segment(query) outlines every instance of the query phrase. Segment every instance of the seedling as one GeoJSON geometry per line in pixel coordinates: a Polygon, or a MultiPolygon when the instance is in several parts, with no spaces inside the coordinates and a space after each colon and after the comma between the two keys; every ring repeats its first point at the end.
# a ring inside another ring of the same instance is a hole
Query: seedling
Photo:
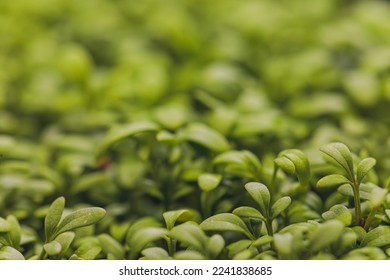
{"type": "Polygon", "coordinates": [[[360,191],[360,187],[364,178],[371,169],[375,166],[376,162],[375,158],[364,158],[358,165],[356,171],[355,171],[351,152],[350,151],[347,146],[342,143],[332,143],[322,147],[321,150],[324,154],[326,160],[341,169],[342,174],[333,174],[325,177],[318,181],[317,187],[321,188],[341,186],[347,184],[352,188],[353,194],[355,213],[355,224],[363,227],[366,222],[362,215],[360,191]]]}

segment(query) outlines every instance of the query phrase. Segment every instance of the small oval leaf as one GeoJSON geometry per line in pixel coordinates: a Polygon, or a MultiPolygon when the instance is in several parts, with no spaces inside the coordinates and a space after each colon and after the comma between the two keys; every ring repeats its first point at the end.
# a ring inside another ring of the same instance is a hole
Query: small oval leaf
{"type": "Polygon", "coordinates": [[[8,246],[4,246],[0,248],[0,260],[25,260],[24,256],[18,251],[12,247],[8,246]]]}
{"type": "Polygon", "coordinates": [[[152,248],[148,248],[141,251],[141,254],[144,255],[143,259],[150,260],[170,260],[172,259],[169,255],[167,251],[159,247],[150,247],[152,248]]]}
{"type": "Polygon", "coordinates": [[[43,245],[43,247],[46,252],[49,256],[53,256],[57,255],[61,252],[62,248],[61,244],[58,241],[54,240],[50,242],[43,245]]]}
{"type": "Polygon", "coordinates": [[[102,234],[98,236],[98,238],[99,242],[102,249],[106,254],[112,254],[115,258],[117,260],[126,258],[125,257],[125,253],[124,249],[121,244],[109,235],[107,234],[102,234]]]}
{"type": "Polygon", "coordinates": [[[102,249],[97,238],[90,238],[87,240],[83,240],[83,241],[80,246],[76,250],[74,255],[72,255],[71,259],[75,259],[92,260],[96,259],[96,258],[100,253],[102,249]]]}
{"type": "Polygon", "coordinates": [[[8,234],[13,247],[18,248],[20,248],[19,247],[21,240],[21,228],[19,223],[16,217],[12,215],[10,215],[7,217],[7,221],[9,226],[9,230],[8,234]]]}
{"type": "Polygon", "coordinates": [[[270,193],[267,187],[263,184],[255,182],[250,182],[245,185],[245,189],[248,191],[250,195],[260,207],[260,211],[263,216],[267,218],[271,216],[269,212],[270,208],[270,193]]]}
{"type": "Polygon", "coordinates": [[[73,232],[66,232],[57,236],[55,239],[61,246],[61,250],[60,254],[65,254],[66,252],[69,248],[74,239],[76,234],[73,232]]]}
{"type": "Polygon", "coordinates": [[[198,179],[198,184],[201,190],[207,192],[208,192],[216,188],[220,183],[222,179],[222,176],[219,174],[204,173],[200,175],[198,179]]]}
{"type": "Polygon", "coordinates": [[[366,234],[362,241],[362,246],[382,247],[390,244],[390,226],[379,226],[366,234]]]}
{"type": "Polygon", "coordinates": [[[7,232],[10,230],[10,226],[7,220],[3,218],[0,217],[0,233],[7,232]]]}
{"type": "Polygon", "coordinates": [[[335,219],[339,220],[344,223],[345,226],[347,226],[351,225],[352,221],[352,215],[348,208],[343,205],[337,204],[332,207],[327,211],[322,214],[322,217],[326,220],[331,220],[335,219]]]}
{"type": "Polygon", "coordinates": [[[214,158],[213,163],[214,165],[218,165],[225,164],[225,172],[235,175],[250,178],[254,180],[257,178],[261,171],[261,164],[259,160],[252,152],[246,150],[238,151],[234,150],[232,151],[228,151],[221,154],[214,158]]]}
{"type": "Polygon", "coordinates": [[[271,217],[272,219],[276,218],[279,214],[289,207],[289,206],[291,203],[291,198],[287,196],[286,196],[279,199],[272,205],[271,210],[271,217]]]}
{"type": "Polygon", "coordinates": [[[168,230],[172,229],[177,221],[181,221],[182,222],[190,220],[193,216],[193,212],[192,212],[189,210],[184,209],[182,210],[176,210],[168,211],[163,213],[163,217],[164,219],[168,230]]]}
{"type": "Polygon", "coordinates": [[[254,239],[254,237],[244,222],[237,216],[233,214],[229,213],[221,213],[223,214],[218,214],[208,218],[201,223],[200,226],[203,230],[208,231],[235,231],[240,232],[246,235],[249,239],[254,239]]]}
{"type": "Polygon", "coordinates": [[[202,252],[206,249],[206,241],[207,237],[199,225],[189,222],[182,224],[175,227],[170,231],[169,236],[174,239],[177,240],[186,246],[202,252]]]}
{"type": "Polygon", "coordinates": [[[49,241],[53,239],[53,234],[58,224],[61,219],[64,209],[65,205],[65,198],[63,197],[59,197],[53,202],[49,208],[44,222],[46,241],[49,241]]]}
{"type": "Polygon", "coordinates": [[[333,175],[329,175],[322,178],[317,182],[317,187],[320,188],[332,188],[340,186],[344,184],[350,184],[351,182],[344,176],[337,174],[331,174],[333,175]]]}
{"type": "Polygon", "coordinates": [[[309,247],[311,252],[316,252],[328,246],[334,242],[339,239],[343,232],[345,227],[341,221],[337,220],[329,220],[324,223],[319,225],[312,233],[311,235],[309,247]]]}
{"type": "Polygon", "coordinates": [[[94,224],[103,219],[106,213],[104,209],[97,207],[89,207],[91,208],[86,208],[75,211],[64,218],[59,224],[55,233],[55,237],[64,232],[73,230],[77,228],[88,226],[94,224]]]}
{"type": "Polygon", "coordinates": [[[368,173],[375,165],[376,164],[376,160],[373,158],[369,157],[364,159],[358,164],[357,171],[357,181],[360,183],[368,173]]]}
{"type": "Polygon", "coordinates": [[[324,153],[327,157],[326,159],[331,159],[331,161],[330,162],[343,168],[348,175],[350,180],[352,180],[354,175],[353,174],[354,170],[353,165],[352,155],[350,151],[346,145],[342,143],[336,142],[337,143],[332,143],[325,145],[320,148],[320,151],[324,153]]]}
{"type": "Polygon", "coordinates": [[[291,174],[295,174],[298,178],[299,182],[303,185],[307,185],[309,181],[310,177],[310,167],[309,162],[305,154],[301,150],[295,149],[289,149],[282,152],[276,160],[275,158],[275,163],[282,169],[287,172],[291,174]]]}
{"type": "Polygon", "coordinates": [[[207,244],[207,250],[209,254],[209,258],[212,259],[216,259],[216,257],[220,254],[223,249],[225,245],[225,241],[221,235],[216,234],[212,236],[211,236],[208,241],[207,244]]]}
{"type": "Polygon", "coordinates": [[[146,227],[148,228],[143,228],[141,229],[137,232],[133,234],[128,243],[130,247],[131,259],[133,259],[150,243],[161,238],[165,235],[168,234],[168,230],[162,228],[152,227],[146,227]]]}
{"type": "Polygon", "coordinates": [[[252,207],[244,206],[241,207],[239,207],[233,210],[233,214],[234,214],[240,217],[247,218],[251,218],[260,219],[264,221],[267,219],[256,209],[252,207]]]}
{"type": "Polygon", "coordinates": [[[230,147],[230,145],[224,136],[220,133],[204,124],[200,123],[191,123],[185,128],[180,132],[179,137],[184,140],[193,142],[205,147],[213,151],[218,152],[222,152],[228,150],[230,147]]]}
{"type": "Polygon", "coordinates": [[[155,123],[150,121],[141,121],[133,123],[117,125],[113,127],[109,130],[102,143],[98,149],[98,154],[102,153],[108,148],[115,143],[123,139],[140,133],[149,132],[156,132],[159,130],[159,126],[155,123]]]}
{"type": "Polygon", "coordinates": [[[252,246],[258,247],[256,246],[262,246],[266,244],[271,243],[273,240],[273,236],[265,235],[255,240],[252,244],[252,246]]]}

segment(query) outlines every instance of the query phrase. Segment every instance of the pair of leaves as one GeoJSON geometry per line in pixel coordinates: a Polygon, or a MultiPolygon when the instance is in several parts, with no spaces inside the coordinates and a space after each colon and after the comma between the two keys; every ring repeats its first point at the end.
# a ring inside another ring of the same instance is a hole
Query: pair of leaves
{"type": "Polygon", "coordinates": [[[322,188],[339,186],[347,183],[354,184],[356,180],[356,185],[360,185],[365,177],[368,173],[376,164],[376,160],[370,157],[366,158],[359,162],[356,172],[356,177],[355,174],[353,161],[352,154],[346,145],[342,143],[332,143],[324,146],[319,149],[325,154],[325,159],[333,164],[342,168],[346,175],[347,176],[339,175],[330,175],[323,178],[317,183],[317,186],[322,188]]]}
{"type": "Polygon", "coordinates": [[[200,225],[203,230],[210,231],[235,231],[243,234],[252,240],[256,239],[255,235],[251,231],[245,223],[240,217],[246,218],[259,219],[267,223],[273,220],[291,204],[291,198],[286,196],[279,199],[270,207],[271,199],[270,193],[267,187],[263,184],[255,182],[246,183],[245,187],[253,199],[257,202],[260,211],[252,207],[245,206],[237,208],[231,213],[224,213],[215,215],[204,220],[200,225]]]}
{"type": "Polygon", "coordinates": [[[288,149],[279,154],[279,156],[274,160],[275,164],[279,167],[284,171],[291,174],[296,175],[301,185],[306,186],[308,185],[310,178],[310,167],[309,162],[305,154],[301,151],[297,149],[288,149]]]}
{"type": "Polygon", "coordinates": [[[105,216],[106,212],[104,209],[97,207],[93,207],[81,209],[77,210],[62,218],[65,206],[65,197],[59,197],[52,203],[45,218],[44,226],[45,228],[46,242],[53,241],[56,237],[65,232],[71,231],[78,228],[88,226],[96,223],[100,221],[105,216]]]}
{"type": "Polygon", "coordinates": [[[265,221],[268,220],[273,220],[291,204],[291,198],[287,196],[280,198],[271,206],[271,196],[269,191],[267,187],[263,184],[256,182],[250,182],[245,185],[245,188],[253,199],[257,203],[259,207],[260,213],[262,217],[261,219],[265,221]]]}
{"type": "Polygon", "coordinates": [[[352,155],[350,151],[346,145],[342,143],[336,142],[337,143],[332,143],[325,145],[320,148],[320,151],[324,154],[325,160],[326,160],[336,166],[337,166],[341,167],[346,174],[349,181],[354,181],[354,167],[353,162],[352,155]]]}

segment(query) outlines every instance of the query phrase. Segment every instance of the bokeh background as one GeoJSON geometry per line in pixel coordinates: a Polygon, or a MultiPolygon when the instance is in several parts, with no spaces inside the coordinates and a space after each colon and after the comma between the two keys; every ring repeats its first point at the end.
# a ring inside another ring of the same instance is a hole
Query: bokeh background
{"type": "MultiPolygon", "coordinates": [[[[34,0],[0,0],[0,155],[0,217],[12,214],[32,227],[39,228],[50,201],[63,194],[70,206],[95,205],[105,207],[110,212],[102,228],[109,228],[111,223],[125,217],[157,213],[177,207],[165,201],[163,207],[155,206],[161,196],[153,186],[156,167],[144,162],[145,158],[162,166],[155,180],[171,184],[176,159],[184,157],[180,152],[158,148],[150,152],[151,138],[125,142],[108,157],[101,157],[96,151],[110,129],[117,125],[142,121],[152,121],[171,134],[194,122],[202,123],[224,136],[233,148],[250,150],[266,163],[284,149],[299,148],[307,153],[315,171],[315,165],[320,157],[318,147],[337,140],[346,143],[353,152],[363,157],[369,155],[377,159],[377,176],[374,182],[385,186],[390,168],[390,5],[388,1],[308,0],[160,0],[34,0]],[[146,193],[154,198],[141,205],[140,197],[146,193]],[[171,157],[171,166],[156,159],[171,157]],[[128,192],[132,194],[130,206],[128,192]]],[[[206,159],[191,155],[179,164],[189,166],[179,184],[185,185],[177,197],[188,197],[196,184],[197,169],[204,169],[206,159]]],[[[231,209],[233,205],[229,204],[220,209],[231,209]]]]}

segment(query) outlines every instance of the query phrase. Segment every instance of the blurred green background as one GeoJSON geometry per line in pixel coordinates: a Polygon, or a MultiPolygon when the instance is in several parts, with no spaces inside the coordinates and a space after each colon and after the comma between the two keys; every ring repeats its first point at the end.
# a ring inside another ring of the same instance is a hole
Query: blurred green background
{"type": "MultiPolygon", "coordinates": [[[[361,156],[370,155],[378,159],[378,183],[385,184],[390,168],[390,35],[390,6],[387,1],[307,0],[180,0],[145,0],[141,1],[121,0],[15,0],[11,1],[1,0],[0,5],[0,155],[0,217],[12,213],[20,219],[43,215],[39,205],[46,205],[59,195],[65,195],[70,205],[89,203],[106,207],[124,199],[123,191],[133,188],[149,167],[139,163],[132,154],[136,151],[144,159],[146,151],[139,148],[138,143],[126,142],[117,156],[119,163],[107,172],[105,168],[110,165],[110,159],[97,157],[96,151],[109,129],[116,125],[146,120],[155,122],[171,134],[194,122],[200,122],[221,133],[235,149],[249,149],[264,161],[284,149],[297,148],[304,149],[315,164],[318,155],[318,146],[333,141],[342,141],[361,156]]],[[[203,166],[196,158],[192,157],[192,165],[203,166]]],[[[121,214],[126,210],[112,206],[121,214]]]]}

